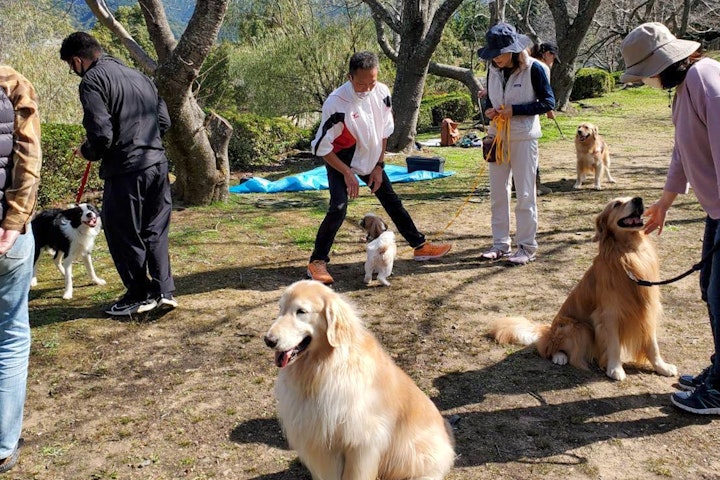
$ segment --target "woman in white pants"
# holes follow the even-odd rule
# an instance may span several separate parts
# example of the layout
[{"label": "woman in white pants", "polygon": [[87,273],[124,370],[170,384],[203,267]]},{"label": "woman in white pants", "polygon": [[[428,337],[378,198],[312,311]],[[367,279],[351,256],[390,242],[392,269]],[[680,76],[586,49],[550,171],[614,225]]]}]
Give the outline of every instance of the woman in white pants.
[{"label": "woman in white pants", "polygon": [[[529,56],[526,49],[531,43],[530,37],[517,33],[512,25],[500,23],[490,28],[486,35],[486,46],[477,52],[481,59],[490,60],[487,90],[488,102],[485,114],[492,120],[488,134],[498,136],[503,145],[504,154],[489,164],[491,207],[492,247],[481,255],[485,259],[495,260],[508,256],[508,261],[514,264],[523,265],[535,260],[538,246],[536,239],[538,225],[536,181],[536,173],[538,165],[538,139],[542,135],[538,116],[554,109],[555,100],[548,78],[539,61]],[[511,254],[512,241],[510,235],[510,208],[511,186],[514,177],[517,201],[515,209],[517,250]],[[509,129],[497,128],[509,122]]]}]

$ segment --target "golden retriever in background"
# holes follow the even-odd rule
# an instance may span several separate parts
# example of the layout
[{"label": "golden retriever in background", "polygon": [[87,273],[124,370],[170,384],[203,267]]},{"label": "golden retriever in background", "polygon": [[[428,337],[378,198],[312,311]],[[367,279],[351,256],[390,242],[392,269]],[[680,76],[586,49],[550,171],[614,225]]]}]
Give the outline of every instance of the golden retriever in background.
[{"label": "golden retriever in background", "polygon": [[598,254],[578,284],[570,293],[551,324],[535,324],[522,317],[500,319],[492,326],[492,333],[498,342],[505,343],[534,344],[539,354],[559,365],[569,363],[577,368],[588,369],[588,362],[596,361],[611,379],[623,380],[626,376],[623,366],[623,359],[638,362],[649,361],[658,374],[674,377],[678,372],[675,366],[667,363],[661,358],[656,336],[658,320],[662,313],[659,288],[640,286],[630,279],[627,272],[633,273],[636,278],[657,279],[659,275],[659,262],[653,244],[642,230],[643,203],[641,197],[613,199],[596,218],[596,233],[594,240],[599,242]]},{"label": "golden retriever in background", "polygon": [[576,161],[576,167],[577,177],[573,188],[578,189],[586,179],[586,175],[590,173],[594,173],[594,187],[597,191],[601,189],[601,179],[604,172],[609,183],[616,183],[610,172],[610,158],[607,145],[600,135],[597,126],[587,122],[583,122],[578,126],[575,137]]},{"label": "golden retriever in background", "polygon": [[316,281],[304,280],[290,285],[281,297],[279,315],[265,336],[265,343],[275,351],[275,363],[280,369],[275,388],[279,419],[291,448],[296,450],[301,461],[310,471],[314,480],[376,480],[441,480],[453,466],[455,454],[452,431],[434,404],[394,362],[371,333],[361,323],[352,306],[330,288]]}]

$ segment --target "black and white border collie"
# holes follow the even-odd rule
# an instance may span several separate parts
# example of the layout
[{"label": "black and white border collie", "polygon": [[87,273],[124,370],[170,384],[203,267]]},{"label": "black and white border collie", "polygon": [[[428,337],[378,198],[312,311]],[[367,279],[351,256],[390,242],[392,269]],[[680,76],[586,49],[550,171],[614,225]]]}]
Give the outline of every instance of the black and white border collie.
[{"label": "black and white border collie", "polygon": [[54,263],[65,279],[65,288],[62,299],[71,299],[73,295],[72,263],[82,258],[90,278],[96,285],[105,285],[106,281],[96,275],[92,262],[91,256],[96,236],[101,232],[101,220],[97,208],[91,204],[83,203],[69,209],[49,209],[39,212],[32,222],[32,228],[35,242],[34,273],[31,285],[37,286],[37,262],[42,250],[47,250],[54,255]]}]

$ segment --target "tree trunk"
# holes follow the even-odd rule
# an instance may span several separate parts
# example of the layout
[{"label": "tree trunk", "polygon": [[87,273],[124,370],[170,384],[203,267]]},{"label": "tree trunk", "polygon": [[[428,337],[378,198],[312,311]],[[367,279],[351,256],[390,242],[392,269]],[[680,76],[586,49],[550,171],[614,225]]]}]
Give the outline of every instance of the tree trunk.
[{"label": "tree trunk", "polygon": [[[216,154],[216,169],[217,173],[216,184],[212,201],[215,202],[226,202],[229,196],[230,170],[228,151],[228,146],[233,130],[233,128],[227,120],[211,111],[208,126],[210,134],[211,147]],[[224,156],[220,154],[224,152]]]},{"label": "tree trunk", "polygon": [[[463,0],[446,0],[441,4],[431,0],[402,0],[402,14],[387,9],[377,0],[362,0],[371,8],[376,27],[378,43],[386,54],[396,65],[396,76],[392,96],[395,121],[395,131],[388,140],[388,151],[406,151],[414,146],[419,110],[431,57],[438,45],[445,25]],[[399,38],[399,48],[395,50],[395,45],[390,44],[384,32],[384,25],[390,28]]]},{"label": "tree trunk", "polygon": [[417,44],[409,39],[401,44],[396,69],[396,74],[393,91],[393,109],[395,120],[395,128],[387,143],[387,149],[392,152],[407,151],[414,147],[414,140],[416,136],[417,123],[425,82],[429,60],[418,58],[418,51],[412,51]]},{"label": "tree trunk", "polygon": [[167,103],[172,125],[165,138],[168,155],[173,164],[176,178],[174,186],[174,199],[189,205],[207,205],[214,201],[226,201],[228,196],[229,176],[227,148],[232,130],[226,122],[215,115],[206,116],[191,93],[192,86],[215,41],[227,8],[228,0],[197,0],[194,12],[180,40],[176,42],[169,26],[161,0],[139,0],[150,36],[159,59],[159,66],[145,53],[105,7],[105,2],[97,0],[85,0],[96,17],[118,37],[133,57],[143,68],[146,74],[153,76],[160,94]]},{"label": "tree trunk", "polygon": [[579,0],[577,15],[571,19],[568,9],[568,4],[562,0],[546,0],[552,14],[555,23],[556,39],[560,52],[561,63],[555,63],[551,73],[551,81],[556,99],[556,110],[561,111],[565,109],[569,101],[575,78],[575,62],[581,45],[590,27],[601,0]]}]

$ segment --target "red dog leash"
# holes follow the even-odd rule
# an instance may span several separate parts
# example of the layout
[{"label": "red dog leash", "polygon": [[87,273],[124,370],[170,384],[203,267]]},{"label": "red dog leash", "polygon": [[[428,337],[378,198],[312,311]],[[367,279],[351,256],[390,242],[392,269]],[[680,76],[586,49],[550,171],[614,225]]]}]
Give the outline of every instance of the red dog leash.
[{"label": "red dog leash", "polygon": [[85,189],[89,175],[91,167],[91,163],[92,162],[88,161],[84,174],[82,178],[80,187],[76,197],[76,204],[79,204]]}]

